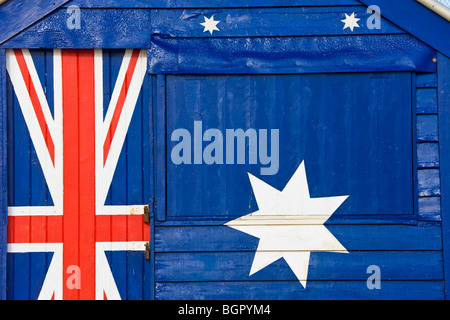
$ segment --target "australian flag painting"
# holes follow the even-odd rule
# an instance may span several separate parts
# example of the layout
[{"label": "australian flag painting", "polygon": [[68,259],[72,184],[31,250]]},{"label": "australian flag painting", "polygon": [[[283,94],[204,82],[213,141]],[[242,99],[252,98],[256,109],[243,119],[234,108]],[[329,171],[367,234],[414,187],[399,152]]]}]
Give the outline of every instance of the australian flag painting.
[{"label": "australian flag painting", "polygon": [[[449,222],[446,218],[450,205],[448,197],[450,150],[449,58],[443,30],[448,30],[446,0],[434,1],[433,11],[421,0],[389,1],[385,0],[257,1],[102,1],[26,1],[0,1],[0,20],[8,22],[0,36],[0,174],[3,188],[0,197],[4,215],[0,217],[0,298],[15,300],[261,300],[448,299]],[[189,304],[183,303],[177,314],[192,314]],[[200,307],[208,316],[217,311]],[[24,20],[13,24],[15,15]],[[227,315],[237,311],[230,306]]]},{"label": "australian flag painting", "polygon": [[148,102],[144,94],[147,57],[146,50],[15,50],[7,50],[9,114],[9,144],[8,271],[7,296],[11,299],[142,299],[144,294],[142,279],[145,272],[145,250],[150,238],[150,226],[143,221],[143,215],[149,200],[143,176],[148,165],[148,125],[143,121],[148,111],[142,106]]}]

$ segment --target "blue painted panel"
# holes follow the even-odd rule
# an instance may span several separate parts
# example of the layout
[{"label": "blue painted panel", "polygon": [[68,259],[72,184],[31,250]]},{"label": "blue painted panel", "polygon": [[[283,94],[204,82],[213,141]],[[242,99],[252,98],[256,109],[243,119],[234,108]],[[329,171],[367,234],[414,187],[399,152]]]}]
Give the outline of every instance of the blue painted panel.
[{"label": "blue painted panel", "polygon": [[[11,82],[8,85],[8,96],[9,101],[8,106],[8,114],[10,118],[8,125],[8,169],[9,173],[8,184],[8,206],[50,206],[54,205],[47,185],[33,144],[16,96],[13,92]],[[49,93],[54,91],[50,88]],[[24,190],[29,190],[29,192],[24,192]]]},{"label": "blue painted panel", "polygon": [[417,156],[418,166],[421,167],[439,167],[439,147],[438,143],[437,143],[431,142],[433,143],[421,143],[417,144]]},{"label": "blue painted panel", "polygon": [[437,87],[437,78],[436,73],[417,73],[416,76],[416,87],[419,88]]},{"label": "blue painted panel", "polygon": [[[8,96],[8,171],[9,175],[8,180],[8,206],[50,206],[54,205],[38,158],[16,95],[8,74],[7,92]],[[50,110],[53,114],[54,104],[53,98],[54,94],[53,80],[51,78],[52,72],[46,73],[45,70],[51,71],[53,61],[52,50],[42,51],[33,50],[32,53],[36,68],[39,72],[41,84],[46,95]]]},{"label": "blue painted panel", "polygon": [[144,252],[122,251],[108,251],[106,254],[113,275],[121,297],[124,300],[147,300],[152,298],[153,294],[153,288],[149,281],[152,275],[152,265],[146,262],[144,256]]},{"label": "blue painted panel", "polygon": [[74,0],[70,3],[79,7],[94,8],[175,8],[224,8],[228,7],[232,8],[241,7],[272,7],[295,6],[318,6],[341,5],[359,5],[360,2],[353,0],[279,0],[249,0],[244,2],[240,0],[221,0],[212,2],[207,0],[158,0],[150,2],[146,0],[104,0],[100,1],[86,0]]},{"label": "blue painted panel", "polygon": [[[184,282],[178,282],[156,283],[156,298],[162,300],[181,299],[213,299],[222,300],[224,296],[231,300],[297,300],[313,300],[381,300],[443,300],[443,281],[382,281],[382,290],[369,290],[365,281],[312,281],[308,283],[307,290],[301,289],[298,281],[236,281],[234,282],[202,282],[198,283]],[[178,295],[183,292],[183,298]]]},{"label": "blue painted panel", "polygon": [[0,20],[2,23],[2,31],[0,35],[0,44],[1,44],[13,36],[26,28],[38,20],[42,18],[68,1],[69,0],[56,0],[51,2],[42,0],[29,0],[25,2],[9,1],[0,6]]},{"label": "blue painted panel", "polygon": [[420,197],[418,200],[418,212],[420,219],[427,220],[431,220],[440,221],[441,219],[441,198],[438,196],[434,196],[432,197]]},{"label": "blue painted panel", "polygon": [[414,70],[428,72],[434,72],[437,66],[432,62],[435,52],[430,48],[409,35],[375,35],[371,36],[348,36],[307,37],[237,38],[165,39],[156,37],[152,39],[150,54],[149,73],[182,73],[195,74],[202,73],[225,74],[236,73],[240,74],[267,73],[312,73],[337,72],[392,71],[409,71]]},{"label": "blue painted panel", "polygon": [[[152,11],[152,35],[164,37],[248,37],[261,36],[265,37],[276,36],[298,36],[378,34],[387,34],[404,33],[404,31],[383,18],[380,23],[380,28],[368,29],[366,22],[372,14],[367,12],[367,8],[363,6],[340,7],[283,8],[261,9],[231,9],[161,10]],[[348,28],[343,29],[344,23],[340,20],[345,19],[345,14],[351,15],[353,12],[360,21],[357,28],[352,31]],[[205,18],[209,19],[213,16],[215,21],[220,21],[217,25],[218,30],[211,32],[206,32],[201,24],[205,22]]]},{"label": "blue painted panel", "polygon": [[417,89],[417,113],[437,113],[437,92],[436,88],[421,88]]},{"label": "blue painted panel", "polygon": [[[350,195],[346,201],[335,214],[366,215],[394,214],[401,215],[413,214],[412,184],[411,109],[411,79],[410,73],[389,73],[367,74],[354,74],[243,76],[167,76],[167,214],[174,217],[187,216],[239,216],[258,210],[246,172],[252,173],[280,191],[300,164],[304,159],[311,197]],[[261,175],[261,168],[269,167],[258,161],[251,165],[247,152],[245,164],[230,164],[226,159],[226,129],[245,129],[279,129],[279,169],[268,175]],[[201,135],[209,128],[218,128],[223,135],[222,164],[205,165],[200,149],[200,164],[195,164],[194,140],[199,136],[203,149],[210,143],[201,141]],[[191,164],[174,162],[172,152],[180,144],[179,139],[171,139],[173,132],[179,128],[188,130],[191,137],[190,150],[184,149]],[[200,135],[194,134],[194,121],[202,121]]]},{"label": "blue painted panel", "polygon": [[[442,243],[440,223],[428,223],[414,226],[398,225],[327,225],[327,227],[348,250],[349,254],[339,253],[311,253],[308,271],[308,282],[305,290],[300,284],[285,261],[281,259],[252,275],[249,274],[255,252],[258,245],[258,239],[223,226],[156,227],[155,242],[155,265],[156,299],[334,299],[443,299],[442,267],[443,263],[441,255]],[[371,265],[379,266],[381,271],[381,290],[369,290],[366,282],[369,275],[366,268]]]},{"label": "blue painted panel", "polygon": [[439,137],[438,136],[438,116],[435,114],[418,114],[417,117],[417,140],[420,142],[429,142],[438,141]]},{"label": "blue painted panel", "polygon": [[422,169],[418,171],[418,176],[417,174],[418,182],[418,188],[419,196],[433,196],[440,195],[440,180],[439,169]]},{"label": "blue painted panel", "polygon": [[[312,253],[308,270],[308,281],[359,280],[367,280],[367,267],[371,265],[378,265],[382,271],[381,278],[382,284],[387,280],[442,280],[443,276],[442,271],[443,266],[442,255],[441,251],[384,251],[352,251],[348,254],[336,253]],[[208,281],[283,281],[295,281],[297,278],[282,258],[266,268],[249,277],[249,271],[254,255],[254,251],[243,251],[239,252],[191,252],[155,254],[155,282],[178,282],[188,280],[193,282]]]},{"label": "blue painted panel", "polygon": [[[416,225],[383,225],[379,224],[357,225],[348,224],[336,225],[327,224],[327,227],[340,242],[351,251],[384,251],[408,251],[412,250],[435,251],[442,250],[442,239],[440,222]],[[166,252],[227,252],[254,251],[258,244],[258,239],[222,225],[218,226],[200,226],[167,226],[155,228],[155,254]]]},{"label": "blue painted panel", "polygon": [[[53,253],[32,252],[34,253],[8,253],[8,271],[7,294],[7,300],[36,300],[38,297],[46,275],[49,266],[53,256]],[[29,266],[29,268],[23,268],[23,266]]]},{"label": "blue painted panel", "polygon": [[92,48],[115,49],[146,48],[150,46],[151,31],[150,14],[150,10],[141,10],[133,9],[127,10],[111,9],[105,10],[101,9],[85,10],[81,11],[81,20],[80,29],[69,29],[67,26],[67,20],[72,16],[66,9],[62,8],[36,23],[23,32],[17,35],[2,45],[12,48]]}]

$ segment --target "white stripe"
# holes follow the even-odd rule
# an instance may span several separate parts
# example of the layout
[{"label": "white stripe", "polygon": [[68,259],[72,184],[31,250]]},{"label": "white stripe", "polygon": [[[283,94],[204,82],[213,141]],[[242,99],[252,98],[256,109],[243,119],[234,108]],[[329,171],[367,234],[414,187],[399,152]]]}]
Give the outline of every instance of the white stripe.
[{"label": "white stripe", "polygon": [[55,248],[54,252],[49,268],[45,277],[44,282],[37,300],[50,300],[55,292],[55,300],[62,300],[63,296],[63,243],[55,244]]},{"label": "white stripe", "polygon": [[[116,167],[135,108],[146,72],[146,66],[147,58],[145,50],[141,50],[130,84],[124,104],[117,126],[104,167],[99,168],[101,177],[100,181],[97,185],[97,208],[99,209],[105,202],[109,188],[111,184]],[[102,142],[98,144],[96,153],[103,161],[103,145],[111,120],[116,104],[110,104],[100,137]],[[127,50],[118,76],[123,78],[117,81],[115,87],[114,92],[120,92],[129,62],[132,51]],[[114,101],[117,103],[117,96]],[[114,102],[112,98],[111,103]]]},{"label": "white stripe", "polygon": [[103,63],[102,50],[98,49],[94,51],[94,69],[95,101],[95,180],[96,190],[95,194],[96,198],[96,213],[100,212],[99,208],[103,206],[105,199],[102,195],[107,191],[102,191],[110,186],[106,186],[102,175],[103,169],[103,144],[101,139],[103,128]]},{"label": "white stripe", "polygon": [[62,210],[58,207],[54,206],[15,206],[13,207],[8,207],[8,216],[56,216],[61,215],[63,214]]},{"label": "white stripe", "polygon": [[110,300],[120,300],[121,298],[114,278],[109,264],[106,257],[105,251],[102,244],[97,242],[96,245],[96,270],[95,295],[97,300],[104,300],[103,293],[105,291],[106,297]]},{"label": "white stripe", "polygon": [[102,128],[100,138],[103,143],[106,138],[112,119],[112,117],[116,108],[119,96],[123,86],[125,80],[125,76],[129,66],[133,50],[129,49],[125,51],[125,52],[115,85],[112,93],[111,98]]},{"label": "white stripe", "polygon": [[105,251],[144,251],[146,242],[144,241],[135,241],[131,242],[96,242],[96,300],[103,300],[103,291],[105,292],[106,296],[109,300],[120,300],[121,298],[109,264],[106,257]]},{"label": "white stripe", "polygon": [[7,246],[7,252],[14,253],[19,253],[40,252],[54,252],[62,248],[62,243],[8,243]]},{"label": "white stripe", "polygon": [[55,292],[55,300],[62,300],[63,286],[63,266],[62,253],[63,247],[63,243],[11,243],[7,245],[7,251],[11,253],[19,253],[42,252],[53,252],[53,256],[45,277],[44,282],[38,297],[38,300],[50,300]]},{"label": "white stripe", "polygon": [[50,136],[53,138],[55,135],[54,121],[49,108],[47,100],[45,95],[38,75],[31,55],[28,49],[22,49],[23,56],[27,66],[30,76],[38,97],[44,117],[50,133]]},{"label": "white stripe", "polygon": [[[58,175],[54,167],[43,135],[33,107],[29,93],[22,75],[15,55],[13,50],[8,50],[6,57],[6,66],[18,100],[23,115],[27,126],[40,163],[52,198],[56,206],[60,206],[62,207],[61,186],[58,182]],[[34,65],[29,65],[28,69],[34,69]],[[58,147],[55,143],[55,152]],[[38,87],[35,82],[35,87]]]},{"label": "white stripe", "polygon": [[127,241],[129,242],[123,241],[125,242],[97,242],[96,244],[96,248],[103,251],[145,251],[145,247],[146,241]]},{"label": "white stripe", "polygon": [[53,136],[53,140],[55,147],[55,181],[53,182],[56,186],[52,197],[55,205],[62,214],[63,206],[63,120],[62,122],[63,117],[62,78],[62,61],[61,50],[57,49],[53,51],[53,66],[54,70],[53,74],[54,80],[54,119],[55,135]]},{"label": "white stripe", "polygon": [[127,205],[123,206],[98,206],[96,210],[96,215],[143,215],[146,205]]}]

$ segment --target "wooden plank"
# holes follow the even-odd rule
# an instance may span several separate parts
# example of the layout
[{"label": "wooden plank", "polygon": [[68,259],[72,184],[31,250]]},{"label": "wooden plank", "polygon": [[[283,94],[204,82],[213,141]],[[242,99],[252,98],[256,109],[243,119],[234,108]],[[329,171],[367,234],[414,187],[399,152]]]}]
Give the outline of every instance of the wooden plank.
[{"label": "wooden plank", "polygon": [[[347,253],[312,252],[309,260],[308,281],[321,280],[364,280],[368,279],[367,268],[372,265],[376,265],[380,268],[381,280],[443,280],[443,264],[441,251],[384,251],[351,251]],[[159,253],[155,255],[155,282],[178,282],[187,281],[192,282],[215,281],[290,281],[298,279],[283,259],[278,260],[255,274],[249,276],[255,252],[181,252],[179,253]]]},{"label": "wooden plank", "polygon": [[440,195],[440,176],[439,169],[419,169],[417,177],[418,177],[418,196],[435,196]]},{"label": "wooden plank", "polygon": [[122,10],[118,9],[103,9],[81,10],[81,24],[80,29],[69,29],[67,26],[67,20],[70,16],[64,8],[58,10],[31,26],[2,45],[7,47],[32,48],[92,48],[115,49],[146,48],[150,46],[151,33],[150,10],[126,9]]},{"label": "wooden plank", "polygon": [[19,1],[8,1],[0,7],[0,20],[2,23],[2,31],[0,35],[0,44],[6,41],[10,38],[15,35],[50,13],[68,1],[69,0],[57,0],[49,2],[42,0],[30,0],[25,2]]},{"label": "wooden plank", "polygon": [[154,103],[153,88],[153,76],[146,76],[143,83],[142,110],[142,117],[143,127],[142,132],[143,136],[148,138],[143,139],[143,178],[143,203],[148,203],[149,207],[150,225],[150,235],[145,237],[149,239],[150,245],[150,261],[145,261],[144,264],[143,273],[142,277],[144,280],[142,291],[142,296],[144,300],[154,300],[154,235],[155,207],[155,182],[154,149],[154,120],[153,107]]},{"label": "wooden plank", "polygon": [[155,173],[156,177],[155,182],[156,183],[155,190],[156,193],[155,198],[155,209],[157,221],[164,221],[166,218],[166,143],[166,80],[164,75],[158,75],[155,80],[156,100],[154,112],[155,121],[154,126],[156,150],[155,166],[156,168]]},{"label": "wooden plank", "polygon": [[[349,250],[442,250],[441,227],[439,223],[429,223],[416,226],[404,225],[327,225],[327,227],[340,242]],[[225,226],[187,226],[185,227],[155,227],[155,252],[195,252],[202,251],[206,252],[223,251],[256,251],[259,239]]]},{"label": "wooden plank", "polygon": [[305,290],[298,281],[257,281],[215,282],[174,282],[156,283],[156,292],[155,299],[159,300],[202,299],[238,300],[242,299],[249,300],[301,300],[305,299],[324,300],[371,300],[440,300],[444,298],[443,281],[390,281],[382,281],[380,290],[368,289],[366,281],[309,281]]},{"label": "wooden plank", "polygon": [[[228,74],[303,73],[355,72],[388,71],[415,71],[434,72],[436,67],[432,60],[435,52],[409,35],[393,34],[394,35],[348,36],[333,36],[250,38],[167,38],[154,37],[151,42],[149,68],[149,72],[155,74],[161,73],[172,74]],[[409,58],[405,58],[405,48],[416,48],[407,52]],[[197,58],[202,55],[202,59]]]},{"label": "wooden plank", "polygon": [[[365,23],[371,15],[365,6],[354,6],[350,7],[325,7],[297,8],[217,9],[152,10],[152,35],[164,37],[230,37],[307,36],[330,35],[389,34],[404,33],[404,31],[383,18],[379,29],[369,29]],[[360,19],[359,26],[352,31],[348,28],[343,30],[344,23],[340,20],[345,19],[345,14],[354,13]],[[218,30],[211,32],[207,32],[201,24],[205,22],[205,18],[209,19],[213,16],[215,21],[220,21],[217,25]]]},{"label": "wooden plank", "polygon": [[416,87],[418,88],[422,88],[437,87],[437,74],[435,73],[417,73],[416,76]]},{"label": "wooden plank", "polygon": [[434,88],[421,88],[417,89],[417,113],[437,113],[437,90]]},{"label": "wooden plank", "polygon": [[360,5],[361,3],[355,0],[336,0],[332,1],[328,0],[251,0],[244,3],[239,0],[221,0],[212,2],[207,0],[157,0],[153,1],[143,0],[103,0],[99,1],[89,0],[75,0],[70,3],[70,5],[75,5],[84,8],[206,8],[220,8],[251,7],[273,7],[306,6],[319,6],[342,5]]},{"label": "wooden plank", "polygon": [[418,166],[419,168],[423,168],[427,167],[430,168],[434,168],[439,167],[439,144],[434,142],[429,142],[431,143],[421,143],[417,144],[417,158]]},{"label": "wooden plank", "polygon": [[450,59],[442,55],[439,55],[438,60],[438,98],[439,120],[440,155],[441,163],[440,167],[441,183],[441,195],[442,217],[443,225],[442,227],[443,241],[444,271],[445,280],[446,299],[450,299],[450,215],[450,124],[450,97],[448,93],[450,92]]},{"label": "wooden plank", "polygon": [[8,197],[7,192],[7,184],[8,186],[7,175],[8,170],[7,161],[7,130],[8,126],[7,119],[7,106],[6,81],[5,50],[0,50],[0,181],[1,188],[0,191],[0,300],[6,300],[6,291],[7,253],[7,201]]},{"label": "wooden plank", "polygon": [[439,141],[438,130],[438,116],[431,114],[418,114],[417,117],[417,141],[422,142],[422,141],[429,142]]},{"label": "wooden plank", "polygon": [[438,195],[433,197],[419,197],[418,202],[418,211],[419,219],[424,220],[440,221],[441,219],[441,199]]}]

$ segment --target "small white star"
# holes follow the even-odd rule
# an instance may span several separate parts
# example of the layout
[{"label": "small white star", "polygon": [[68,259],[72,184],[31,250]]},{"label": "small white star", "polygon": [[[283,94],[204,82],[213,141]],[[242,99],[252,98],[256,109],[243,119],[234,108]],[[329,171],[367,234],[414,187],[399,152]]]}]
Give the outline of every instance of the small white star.
[{"label": "small white star", "polygon": [[353,33],[354,26],[355,27],[360,27],[357,22],[358,21],[361,19],[355,17],[355,13],[351,13],[353,14],[350,16],[346,14],[345,13],[346,19],[342,20],[341,21],[345,23],[343,29],[350,28]]},{"label": "small white star", "polygon": [[214,30],[215,31],[221,31],[219,30],[221,29],[217,28],[217,24],[221,21],[215,21],[214,19],[214,15],[210,17],[212,18],[206,18],[206,16],[204,17],[205,21],[206,22],[200,23],[203,27],[204,25],[204,30],[203,32],[209,31],[212,36]]}]

